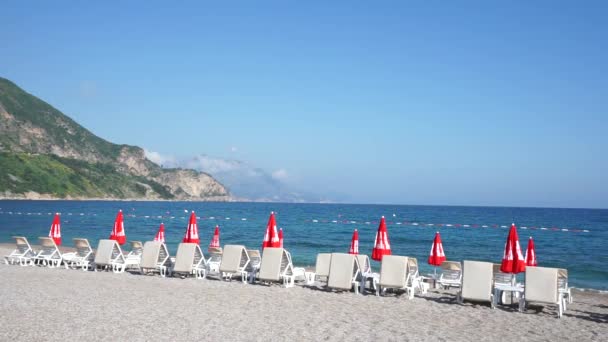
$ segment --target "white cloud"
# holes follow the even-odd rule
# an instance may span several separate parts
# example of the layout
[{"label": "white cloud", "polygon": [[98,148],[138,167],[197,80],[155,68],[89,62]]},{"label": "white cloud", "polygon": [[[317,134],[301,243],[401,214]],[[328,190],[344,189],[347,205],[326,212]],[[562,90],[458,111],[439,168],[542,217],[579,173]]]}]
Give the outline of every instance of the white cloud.
[{"label": "white cloud", "polygon": [[176,166],[177,162],[176,158],[172,156],[163,155],[157,152],[151,151],[144,149],[145,157],[151,161],[157,164],[162,165],[165,167],[172,167]]},{"label": "white cloud", "polygon": [[232,151],[230,152],[237,152],[238,151],[237,147],[233,146],[232,146],[230,150]]},{"label": "white cloud", "polygon": [[210,157],[205,155],[199,155],[192,158],[184,160],[180,163],[183,167],[196,169],[207,172],[212,174],[217,173],[231,171],[240,167],[240,163],[236,161]]},{"label": "white cloud", "polygon": [[281,168],[273,172],[272,173],[272,178],[276,180],[281,181],[283,182],[287,180],[288,176],[288,174],[286,170]]}]

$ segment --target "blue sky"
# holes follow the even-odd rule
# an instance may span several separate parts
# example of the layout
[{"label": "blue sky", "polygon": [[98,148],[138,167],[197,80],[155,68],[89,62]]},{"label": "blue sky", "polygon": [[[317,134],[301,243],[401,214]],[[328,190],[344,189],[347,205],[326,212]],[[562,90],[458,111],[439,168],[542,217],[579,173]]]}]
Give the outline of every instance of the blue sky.
[{"label": "blue sky", "polygon": [[281,170],[284,182],[317,193],[340,194],[352,202],[379,203],[584,207],[608,207],[608,48],[606,44],[608,7],[602,2],[468,2],[322,2],[248,2],[171,4],[133,1],[128,4],[109,2],[90,5],[58,2],[6,3],[0,13],[0,73],[64,112],[97,134],[113,142],[138,145],[166,156],[212,155],[216,157],[243,160],[272,172]]}]

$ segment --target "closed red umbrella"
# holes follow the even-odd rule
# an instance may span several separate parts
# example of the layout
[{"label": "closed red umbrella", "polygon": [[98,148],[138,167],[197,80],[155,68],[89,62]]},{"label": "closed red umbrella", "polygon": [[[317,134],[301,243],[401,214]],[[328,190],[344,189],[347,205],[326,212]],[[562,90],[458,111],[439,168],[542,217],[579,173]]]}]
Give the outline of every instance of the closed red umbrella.
[{"label": "closed red umbrella", "polygon": [[349,254],[359,254],[359,236],[358,231],[359,230],[355,229],[352,236],[351,243],[349,250]]},{"label": "closed red umbrella", "polygon": [[501,265],[501,272],[506,273],[516,274],[525,271],[525,260],[522,254],[517,232],[515,224],[513,223],[510,229],[505,246],[504,254]]},{"label": "closed red umbrella", "polygon": [[277,232],[277,228],[275,216],[274,212],[271,212],[268,222],[263,242],[263,248],[270,247],[279,247],[280,245],[279,237]]},{"label": "closed red umbrella", "polygon": [[537,266],[538,264],[536,256],[535,247],[534,242],[532,237],[530,237],[529,240],[526,252],[525,258],[526,266]]},{"label": "closed red umbrella", "polygon": [[157,242],[165,243],[165,230],[164,225],[165,224],[161,223],[158,231],[156,235],[155,236],[154,241],[159,241]]},{"label": "closed red umbrella", "polygon": [[279,247],[282,248],[283,248],[284,245],[283,244],[284,237],[283,233],[283,229],[281,228],[280,228],[278,233],[279,241]]},{"label": "closed red umbrella", "polygon": [[219,227],[220,226],[216,225],[213,237],[209,246],[211,248],[219,248],[220,246],[220,236]]},{"label": "closed red umbrella", "polygon": [[441,233],[437,232],[436,233],[432,246],[428,260],[428,264],[436,266],[440,266],[446,259],[441,239],[440,234]]},{"label": "closed red umbrella", "polygon": [[372,253],[372,259],[379,261],[381,261],[384,255],[391,255],[391,249],[389,241],[388,236],[385,219],[384,216],[382,216],[376,236],[374,247]]},{"label": "closed red umbrella", "polygon": [[60,218],[60,214],[56,213],[53,220],[49,233],[49,237],[53,239],[56,245],[61,245],[61,241],[62,241],[61,237]]},{"label": "closed red umbrella", "polygon": [[126,237],[124,225],[124,220],[122,210],[119,210],[115,220],[114,227],[110,236],[110,239],[113,240],[117,241],[120,245],[122,245],[126,243]]},{"label": "closed red umbrella", "polygon": [[190,217],[188,226],[183,239],[182,242],[187,243],[194,243],[199,244],[200,240],[199,238],[198,231],[196,216],[194,211],[192,211]]}]

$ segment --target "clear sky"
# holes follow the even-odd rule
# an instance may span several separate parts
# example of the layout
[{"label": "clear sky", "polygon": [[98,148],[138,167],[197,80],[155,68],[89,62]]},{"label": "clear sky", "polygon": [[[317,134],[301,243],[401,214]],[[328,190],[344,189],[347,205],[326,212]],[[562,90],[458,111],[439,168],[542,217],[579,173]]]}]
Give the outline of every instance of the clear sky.
[{"label": "clear sky", "polygon": [[323,1],[229,2],[100,2],[96,4],[56,1],[26,2],[8,1],[0,9],[0,75],[10,79],[28,91],[44,99],[97,134],[113,142],[137,145],[164,155],[189,156],[199,154],[246,161],[272,172],[282,170],[285,182],[320,193],[341,193],[354,202],[376,203],[608,207],[608,2],[513,1],[333,2]]}]

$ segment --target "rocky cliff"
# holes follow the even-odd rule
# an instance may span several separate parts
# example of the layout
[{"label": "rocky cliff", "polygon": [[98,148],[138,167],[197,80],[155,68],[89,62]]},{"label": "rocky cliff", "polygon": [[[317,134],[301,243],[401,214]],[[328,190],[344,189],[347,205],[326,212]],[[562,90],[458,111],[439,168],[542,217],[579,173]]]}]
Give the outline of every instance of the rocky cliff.
[{"label": "rocky cliff", "polygon": [[145,158],[143,149],[136,146],[114,144],[95,135],[47,103],[27,93],[9,80],[0,78],[0,198],[51,198],[82,199],[90,198],[103,199],[144,199],[211,200],[224,201],[230,199],[228,190],[211,175],[193,170],[175,169],[165,169]]}]

